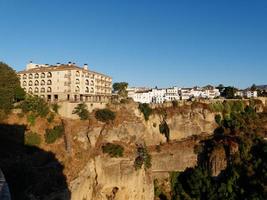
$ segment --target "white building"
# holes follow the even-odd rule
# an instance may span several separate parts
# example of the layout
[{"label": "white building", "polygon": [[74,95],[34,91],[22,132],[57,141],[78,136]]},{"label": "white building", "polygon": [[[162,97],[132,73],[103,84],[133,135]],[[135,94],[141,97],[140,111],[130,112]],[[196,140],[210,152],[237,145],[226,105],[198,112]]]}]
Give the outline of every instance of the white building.
[{"label": "white building", "polygon": [[20,79],[21,87],[29,94],[41,97],[49,101],[68,100],[79,101],[77,100],[97,102],[102,101],[107,101],[111,96],[112,82],[112,78],[103,74],[91,71],[88,69],[88,65],[86,63],[82,68],[75,65],[75,63],[63,64],[51,65],[35,64],[31,62],[26,66],[26,69],[17,73]]}]

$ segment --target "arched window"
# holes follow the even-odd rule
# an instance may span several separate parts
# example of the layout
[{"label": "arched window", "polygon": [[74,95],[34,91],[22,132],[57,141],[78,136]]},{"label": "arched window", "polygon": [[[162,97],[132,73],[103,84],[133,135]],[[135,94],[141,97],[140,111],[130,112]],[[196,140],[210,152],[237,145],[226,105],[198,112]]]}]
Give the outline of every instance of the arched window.
[{"label": "arched window", "polygon": [[23,79],[27,79],[27,75],[25,74],[23,74]]},{"label": "arched window", "polygon": [[41,93],[45,93],[45,88],[43,86],[41,89]]},{"label": "arched window", "polygon": [[41,85],[45,85],[45,81],[43,79],[41,82]]},{"label": "arched window", "polygon": [[23,86],[26,86],[27,84],[27,82],[25,81],[23,81]]},{"label": "arched window", "polygon": [[78,76],[80,76],[80,72],[78,71],[76,71],[76,76],[80,77]]},{"label": "arched window", "polygon": [[36,86],[40,85],[39,84],[39,81],[37,79],[34,84]]},{"label": "arched window", "polygon": [[75,91],[76,92],[80,92],[80,90],[79,86],[76,86]]},{"label": "arched window", "polygon": [[93,93],[94,93],[94,88],[92,86],[90,92]]},{"label": "arched window", "polygon": [[91,85],[94,85],[94,81],[92,79],[91,81]]},{"label": "arched window", "polygon": [[26,88],[25,87],[23,88],[26,93]]},{"label": "arched window", "polygon": [[32,86],[33,85],[32,81],[29,81],[29,86]]},{"label": "arched window", "polygon": [[80,80],[78,79],[77,78],[75,83],[77,84],[80,84]]},{"label": "arched window", "polygon": [[87,78],[85,81],[86,86],[87,85],[89,85],[89,80]]},{"label": "arched window", "polygon": [[29,79],[32,79],[33,78],[33,74],[29,74]]},{"label": "arched window", "polygon": [[86,88],[85,92],[88,93],[89,93],[89,87],[86,87]]},{"label": "arched window", "polygon": [[39,74],[37,73],[35,73],[34,78],[39,78]]},{"label": "arched window", "polygon": [[34,92],[36,93],[40,92],[39,91],[38,87],[35,87]]},{"label": "arched window", "polygon": [[28,93],[32,93],[32,88],[30,87],[28,91]]},{"label": "arched window", "polygon": [[52,92],[52,91],[51,87],[48,87],[47,90],[47,92]]},{"label": "arched window", "polygon": [[41,75],[41,78],[45,78],[45,74],[44,71]]},{"label": "arched window", "polygon": [[52,73],[50,72],[47,73],[47,78],[51,78],[52,77]]},{"label": "arched window", "polygon": [[47,85],[52,85],[52,81],[50,80],[48,80],[47,83]]}]

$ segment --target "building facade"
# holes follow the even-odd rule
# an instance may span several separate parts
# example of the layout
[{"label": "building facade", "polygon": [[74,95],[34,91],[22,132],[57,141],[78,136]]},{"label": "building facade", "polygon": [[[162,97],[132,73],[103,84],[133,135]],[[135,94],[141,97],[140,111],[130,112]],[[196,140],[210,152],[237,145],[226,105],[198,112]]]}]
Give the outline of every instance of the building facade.
[{"label": "building facade", "polygon": [[106,75],[88,70],[88,66],[86,63],[82,68],[75,65],[75,63],[62,64],[52,65],[35,64],[31,62],[26,66],[26,69],[17,73],[19,77],[22,88],[29,94],[35,95],[45,99],[49,101],[80,101],[103,102],[108,101],[111,96],[112,90],[112,78]]}]

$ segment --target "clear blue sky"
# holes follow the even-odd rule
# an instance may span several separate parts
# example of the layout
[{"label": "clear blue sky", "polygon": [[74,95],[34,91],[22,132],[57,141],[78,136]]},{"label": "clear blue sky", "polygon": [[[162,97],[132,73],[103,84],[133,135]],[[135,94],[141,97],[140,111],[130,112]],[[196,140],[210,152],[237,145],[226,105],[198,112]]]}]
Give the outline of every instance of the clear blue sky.
[{"label": "clear blue sky", "polygon": [[38,63],[44,63],[53,64],[58,62],[63,63],[73,61],[80,65],[88,62],[90,69],[111,75],[115,81],[126,81],[135,86],[154,86],[163,87],[175,85],[180,86],[188,86],[223,83],[225,85],[233,85],[241,87],[249,86],[253,83],[260,84],[267,84],[267,0],[186,0],[182,1],[176,0],[172,1],[164,0],[97,0],[93,1],[85,0],[0,0],[0,59],[10,65],[17,70],[23,69],[29,60]]}]

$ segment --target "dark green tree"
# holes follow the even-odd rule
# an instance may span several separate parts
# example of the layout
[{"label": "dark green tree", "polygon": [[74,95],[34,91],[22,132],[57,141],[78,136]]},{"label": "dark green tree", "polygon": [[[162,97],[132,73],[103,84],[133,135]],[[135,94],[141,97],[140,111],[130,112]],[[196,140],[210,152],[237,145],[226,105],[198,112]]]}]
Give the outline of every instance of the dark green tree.
[{"label": "dark green tree", "polygon": [[17,75],[13,69],[6,64],[2,62],[0,62],[0,109],[6,111],[6,112],[10,110],[12,107],[14,102],[22,100],[25,98],[25,94],[24,90],[20,87],[20,81]]},{"label": "dark green tree", "polygon": [[74,109],[72,113],[75,114],[77,114],[80,118],[81,120],[85,120],[89,119],[89,112],[86,104],[85,103],[81,103],[77,105]]},{"label": "dark green tree", "polygon": [[118,93],[119,96],[123,98],[126,98],[128,94],[127,90],[126,90],[128,86],[128,83],[126,82],[116,82],[118,83],[114,83],[113,86],[113,91]]}]

